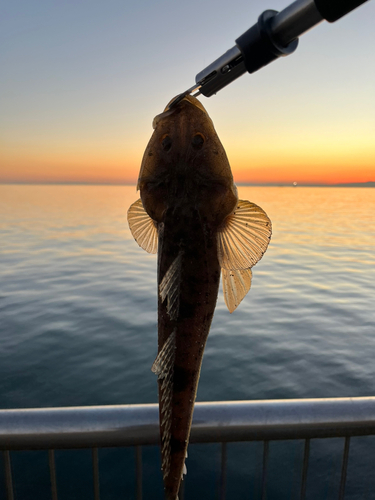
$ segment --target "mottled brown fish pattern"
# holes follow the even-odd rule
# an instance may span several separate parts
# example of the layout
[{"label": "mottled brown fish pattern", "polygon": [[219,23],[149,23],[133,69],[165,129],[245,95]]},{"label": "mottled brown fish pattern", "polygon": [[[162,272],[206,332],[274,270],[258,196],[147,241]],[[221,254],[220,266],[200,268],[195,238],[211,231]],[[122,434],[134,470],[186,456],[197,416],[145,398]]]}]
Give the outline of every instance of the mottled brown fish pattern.
[{"label": "mottled brown fish pattern", "polygon": [[221,274],[225,301],[230,312],[234,311],[251,287],[251,268],[264,254],[271,236],[271,222],[263,210],[251,202],[239,200],[226,153],[217,135],[212,122],[202,104],[193,96],[186,96],[177,106],[166,109],[153,120],[154,131],[144,153],[138,182],[141,198],[132,205],[128,212],[128,222],[134,238],[141,247],[151,253],[158,253],[158,354],[151,370],[158,375],[162,467],[166,500],[176,500],[183,475],[186,471],[185,462],[197,389],[203,354],[216,304]]}]

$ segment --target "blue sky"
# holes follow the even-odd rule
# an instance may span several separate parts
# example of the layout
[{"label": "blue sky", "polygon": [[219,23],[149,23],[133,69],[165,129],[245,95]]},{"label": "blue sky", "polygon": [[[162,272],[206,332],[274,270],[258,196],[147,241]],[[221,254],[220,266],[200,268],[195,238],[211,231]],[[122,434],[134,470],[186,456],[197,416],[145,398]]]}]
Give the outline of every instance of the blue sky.
[{"label": "blue sky", "polygon": [[[118,181],[135,179],[142,155],[152,130],[152,120],[172,97],[192,85],[197,73],[232,46],[235,39],[253,24],[261,12],[269,7],[280,11],[289,4],[280,0],[265,3],[260,1],[192,1],[188,3],[177,0],[153,1],[22,1],[14,0],[1,4],[0,63],[2,68],[0,104],[2,110],[0,119],[1,147],[0,180],[87,178]],[[366,177],[375,163],[375,66],[374,62],[375,38],[375,4],[371,0],[334,24],[324,22],[301,37],[296,53],[273,63],[252,75],[245,75],[210,99],[202,97],[202,102],[211,116],[239,179],[259,180],[265,172],[267,179],[281,177],[287,166],[305,163],[322,171],[326,164],[332,165],[331,177],[340,174],[340,164],[351,161],[353,174],[358,157]]]}]

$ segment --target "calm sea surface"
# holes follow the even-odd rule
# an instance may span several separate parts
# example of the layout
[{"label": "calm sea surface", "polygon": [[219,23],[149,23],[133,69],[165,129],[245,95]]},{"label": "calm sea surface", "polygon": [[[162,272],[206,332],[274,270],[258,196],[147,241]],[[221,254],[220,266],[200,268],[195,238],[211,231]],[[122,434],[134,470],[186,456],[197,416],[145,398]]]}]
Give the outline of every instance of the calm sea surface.
[{"label": "calm sea surface", "polygon": [[[156,258],[140,249],[129,232],[126,217],[127,208],[138,197],[134,187],[90,186],[20,186],[0,185],[0,408],[10,408],[157,402],[157,383],[150,369],[157,352]],[[201,401],[352,396],[375,396],[375,189],[331,188],[239,187],[240,198],[255,202],[267,212],[273,223],[273,235],[268,251],[255,268],[252,289],[232,316],[227,310],[221,292],[205,353],[197,400]],[[303,442],[271,443],[268,500],[297,499],[299,492]],[[307,499],[337,499],[343,441],[312,441]],[[228,499],[260,499],[261,443],[229,445]],[[220,457],[218,445],[194,445],[189,448],[186,499],[216,499]],[[100,450],[101,494],[104,499],[134,499],[134,450]],[[17,500],[50,499],[47,456],[44,452],[13,452],[12,457]],[[92,499],[90,451],[61,451],[56,454],[59,499]],[[351,444],[346,499],[375,499],[375,439],[355,438]],[[162,500],[159,451],[152,447],[144,450],[144,499]],[[0,472],[0,500],[6,499]]]}]

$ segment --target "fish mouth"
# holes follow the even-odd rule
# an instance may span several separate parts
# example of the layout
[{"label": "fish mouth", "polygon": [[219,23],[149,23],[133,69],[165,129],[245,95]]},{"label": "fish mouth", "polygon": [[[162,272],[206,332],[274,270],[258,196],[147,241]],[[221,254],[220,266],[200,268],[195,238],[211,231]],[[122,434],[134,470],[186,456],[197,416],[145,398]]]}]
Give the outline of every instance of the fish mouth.
[{"label": "fish mouth", "polygon": [[190,94],[184,96],[172,107],[169,106],[182,94],[180,94],[171,99],[168,103],[163,112],[158,115],[154,117],[152,125],[155,130],[160,121],[168,116],[172,115],[181,104],[184,100],[195,106],[202,111],[207,115],[207,112],[201,102]]},{"label": "fish mouth", "polygon": [[172,109],[172,102],[173,104],[175,100],[176,101],[173,105],[173,106],[185,100],[189,102],[197,107],[207,114],[207,113],[201,102],[193,96],[191,94],[187,93],[186,95],[182,94],[178,95],[169,101],[169,102],[164,110],[164,112],[168,110],[168,109]]}]

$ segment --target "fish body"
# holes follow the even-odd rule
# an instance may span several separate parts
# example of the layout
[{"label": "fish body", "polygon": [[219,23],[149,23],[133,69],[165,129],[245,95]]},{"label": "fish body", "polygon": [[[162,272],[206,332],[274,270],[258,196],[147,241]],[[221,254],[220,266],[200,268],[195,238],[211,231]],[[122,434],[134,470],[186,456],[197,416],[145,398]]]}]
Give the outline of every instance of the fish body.
[{"label": "fish body", "polygon": [[175,108],[167,109],[154,119],[154,132],[144,154],[138,184],[142,198],[130,207],[128,214],[129,225],[137,243],[149,252],[158,252],[158,355],[151,369],[158,375],[162,466],[166,500],[176,500],[184,470],[193,412],[203,354],[216,304],[221,273],[223,277],[224,295],[231,313],[250,288],[252,267],[264,253],[271,235],[271,224],[264,211],[252,203],[239,201],[226,153],[204,108],[195,97],[186,96]]}]

